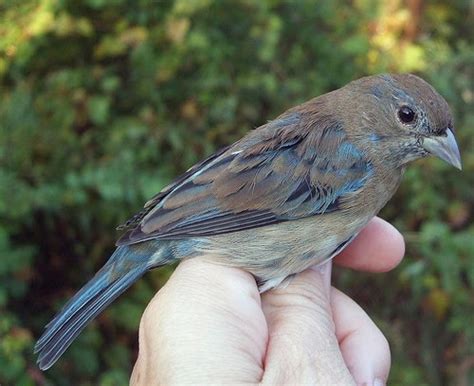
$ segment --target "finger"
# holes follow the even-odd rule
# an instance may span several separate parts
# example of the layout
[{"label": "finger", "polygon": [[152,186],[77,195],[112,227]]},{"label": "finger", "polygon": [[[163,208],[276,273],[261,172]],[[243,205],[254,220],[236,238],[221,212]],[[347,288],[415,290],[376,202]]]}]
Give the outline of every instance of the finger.
[{"label": "finger", "polygon": [[375,216],[348,247],[335,258],[335,262],[339,265],[359,270],[373,272],[385,272],[390,270],[399,264],[403,257],[405,249],[404,239],[398,230],[389,223]]},{"label": "finger", "polygon": [[344,360],[356,382],[360,385],[382,385],[386,383],[389,374],[391,359],[389,346],[387,341],[382,333],[361,307],[346,295],[333,287],[331,293],[331,303],[336,332],[337,337]]},{"label": "finger", "polygon": [[138,385],[171,384],[190,383],[201,384],[230,382],[235,383],[255,383],[261,379],[263,371],[263,362],[267,341],[267,332],[265,319],[260,307],[260,297],[253,277],[244,271],[207,262],[199,257],[182,262],[165,285],[149,304],[142,318],[139,333],[139,356],[133,371],[131,384]]},{"label": "finger", "polygon": [[349,385],[353,384],[353,380],[346,366],[338,345],[329,300],[329,291],[327,287],[330,275],[330,265],[327,264],[320,268],[309,269],[295,276],[286,287],[274,289],[262,295],[262,306],[268,325],[269,338],[265,363],[265,373],[262,380],[262,384],[340,384]]}]

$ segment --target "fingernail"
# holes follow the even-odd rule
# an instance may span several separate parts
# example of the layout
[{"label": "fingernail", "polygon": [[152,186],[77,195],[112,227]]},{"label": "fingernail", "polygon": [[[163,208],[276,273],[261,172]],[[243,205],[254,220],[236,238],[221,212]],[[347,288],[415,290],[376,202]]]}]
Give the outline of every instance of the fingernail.
[{"label": "fingernail", "polygon": [[378,378],[376,378],[373,383],[373,386],[385,386],[385,382]]}]

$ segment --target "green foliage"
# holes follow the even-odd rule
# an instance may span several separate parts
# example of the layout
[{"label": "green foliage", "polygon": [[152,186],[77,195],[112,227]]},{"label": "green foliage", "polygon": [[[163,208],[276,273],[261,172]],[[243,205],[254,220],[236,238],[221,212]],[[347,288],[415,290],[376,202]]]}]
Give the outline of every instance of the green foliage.
[{"label": "green foliage", "polygon": [[407,235],[407,258],[397,270],[382,276],[336,271],[336,283],[368,309],[393,344],[392,385],[473,383],[474,327],[474,236],[472,187],[474,183],[474,83],[473,8],[469,0],[427,2],[422,9],[408,8],[399,1],[375,2],[369,0],[324,2],[271,0],[261,1],[182,0],[144,1],[67,0],[9,1],[0,4],[0,256],[0,384],[31,385],[126,385],[136,353],[136,334],[140,315],[153,293],[163,284],[170,270],[164,269],[146,276],[86,330],[50,372],[42,373],[35,367],[32,347],[42,328],[68,297],[84,283],[111,253],[117,234],[112,230],[176,175],[223,144],[227,144],[291,106],[366,74],[383,71],[416,71],[433,83],[449,101],[455,113],[465,169],[460,174],[438,160],[427,160],[408,170],[402,188],[382,214]]}]

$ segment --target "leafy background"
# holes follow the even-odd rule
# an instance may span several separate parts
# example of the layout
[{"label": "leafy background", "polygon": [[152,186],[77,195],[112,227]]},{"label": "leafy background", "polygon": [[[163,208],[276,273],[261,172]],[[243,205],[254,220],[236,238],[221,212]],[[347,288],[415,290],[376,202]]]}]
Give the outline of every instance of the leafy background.
[{"label": "leafy background", "polygon": [[460,173],[438,160],[422,160],[409,169],[401,189],[382,214],[405,234],[408,254],[401,266],[389,274],[373,275],[336,270],[335,283],[359,302],[375,320],[391,342],[393,361],[390,385],[470,385],[474,383],[474,235],[473,223],[474,137],[474,3],[469,0],[308,1],[198,0],[139,1],[115,0],[4,0],[0,7],[0,385],[126,385],[137,351],[136,334],[142,310],[170,273],[170,268],[150,273],[88,327],[54,368],[44,374],[36,368],[32,348],[43,327],[61,305],[91,276],[111,252],[118,234],[113,230],[165,184],[196,161],[294,105],[364,75],[386,71],[419,73],[445,96],[454,110],[464,169]]}]

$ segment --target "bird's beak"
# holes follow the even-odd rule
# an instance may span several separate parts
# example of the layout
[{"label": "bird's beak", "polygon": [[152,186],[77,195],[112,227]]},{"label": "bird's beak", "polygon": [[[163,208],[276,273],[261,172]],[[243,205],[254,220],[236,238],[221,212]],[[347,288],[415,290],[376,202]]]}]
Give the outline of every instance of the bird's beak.
[{"label": "bird's beak", "polygon": [[422,146],[425,150],[450,164],[460,170],[462,170],[461,159],[459,149],[452,131],[448,128],[446,131],[446,135],[441,136],[425,137]]}]

